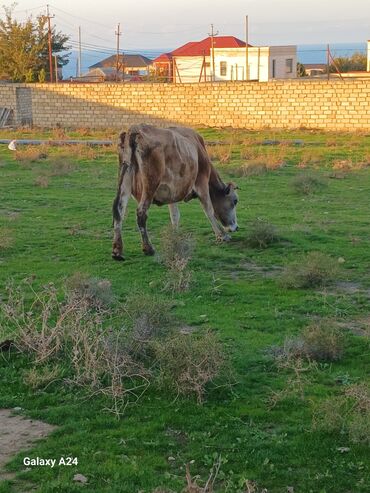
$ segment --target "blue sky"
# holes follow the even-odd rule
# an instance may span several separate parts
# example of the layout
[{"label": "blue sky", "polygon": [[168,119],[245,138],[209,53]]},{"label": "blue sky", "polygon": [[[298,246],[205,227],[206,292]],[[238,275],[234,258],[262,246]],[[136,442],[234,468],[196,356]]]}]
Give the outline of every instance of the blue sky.
[{"label": "blue sky", "polygon": [[[190,40],[198,40],[206,37],[212,22],[220,34],[229,34],[244,38],[244,18],[248,13],[250,22],[250,43],[262,45],[363,42],[370,38],[370,0],[289,0],[182,0],[178,2],[174,0],[104,0],[100,3],[89,0],[52,0],[50,11],[56,16],[53,20],[59,30],[71,35],[73,41],[77,41],[77,28],[81,25],[83,42],[97,47],[114,48],[115,44],[114,33],[117,23],[121,23],[122,35],[120,39],[122,48],[128,50],[144,48],[151,49],[174,48]],[[45,12],[45,4],[41,5],[39,0],[21,0],[15,8],[15,16],[20,19],[26,15]]]}]

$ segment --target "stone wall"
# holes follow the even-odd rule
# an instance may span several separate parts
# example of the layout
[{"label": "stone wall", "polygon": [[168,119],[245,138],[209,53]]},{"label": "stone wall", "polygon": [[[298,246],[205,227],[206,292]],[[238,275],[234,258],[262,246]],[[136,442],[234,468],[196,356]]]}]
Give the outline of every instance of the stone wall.
[{"label": "stone wall", "polygon": [[[229,127],[257,129],[268,127],[293,129],[300,127],[339,131],[370,130],[370,80],[299,80],[273,81],[265,83],[251,82],[226,82],[191,84],[168,84],[164,83],[90,84],[63,83],[55,84],[0,84],[0,106],[13,106],[18,124],[25,116],[30,116],[34,125],[45,127],[63,126],[72,127],[111,127],[120,128],[134,123],[147,122],[159,125],[180,124],[195,126]],[[21,89],[27,88],[27,97]]]}]

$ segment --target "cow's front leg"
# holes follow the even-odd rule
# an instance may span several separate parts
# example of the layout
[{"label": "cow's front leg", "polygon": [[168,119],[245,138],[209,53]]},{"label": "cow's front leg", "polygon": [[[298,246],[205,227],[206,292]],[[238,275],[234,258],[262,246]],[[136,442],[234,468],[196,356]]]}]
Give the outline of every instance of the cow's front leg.
[{"label": "cow's front leg", "polygon": [[124,165],[121,170],[119,186],[118,188],[116,197],[113,204],[113,225],[114,233],[112,255],[113,260],[124,260],[123,253],[123,244],[121,231],[123,219],[125,215],[127,206],[131,193],[131,177],[127,167]]},{"label": "cow's front leg", "polygon": [[147,212],[150,206],[151,202],[149,199],[142,199],[139,204],[137,211],[137,223],[142,239],[142,249],[145,255],[154,255],[155,251],[153,247],[150,242],[148,235],[146,226],[147,218]]},{"label": "cow's front leg", "polygon": [[217,241],[230,241],[230,237],[223,228],[218,222],[215,216],[214,210],[211,199],[209,194],[208,187],[204,187],[196,190],[197,193],[204,211],[210,222],[213,230],[215,234]]},{"label": "cow's front leg", "polygon": [[175,203],[168,205],[170,214],[171,223],[174,228],[178,228],[179,224],[180,216],[180,212],[177,204]]}]

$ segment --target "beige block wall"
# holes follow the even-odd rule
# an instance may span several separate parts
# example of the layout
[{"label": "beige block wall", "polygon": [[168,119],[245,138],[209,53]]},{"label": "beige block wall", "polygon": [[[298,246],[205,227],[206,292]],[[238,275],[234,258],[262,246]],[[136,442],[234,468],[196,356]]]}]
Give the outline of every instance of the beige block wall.
[{"label": "beige block wall", "polygon": [[16,87],[32,87],[32,116],[34,125],[48,127],[59,125],[71,127],[88,127],[95,128],[110,127],[121,128],[134,123],[146,122],[164,126],[172,123],[193,126],[229,127],[254,129],[267,128],[284,128],[291,129],[303,127],[327,130],[349,131],[361,129],[370,131],[370,80],[299,80],[273,81],[265,83],[249,82],[226,82],[191,84],[141,83],[113,84],[71,84],[67,83],[22,85],[16,84],[0,86],[0,106],[10,105],[17,111]]}]

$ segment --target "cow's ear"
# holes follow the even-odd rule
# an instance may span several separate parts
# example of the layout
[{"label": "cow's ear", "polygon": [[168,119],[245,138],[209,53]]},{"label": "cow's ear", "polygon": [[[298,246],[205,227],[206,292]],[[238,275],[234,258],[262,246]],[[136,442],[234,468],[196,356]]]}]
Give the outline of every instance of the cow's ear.
[{"label": "cow's ear", "polygon": [[124,131],[122,131],[119,136],[119,139],[118,146],[122,148],[124,147],[124,144],[126,136],[126,132]]},{"label": "cow's ear", "polygon": [[239,189],[235,183],[231,182],[230,182],[226,185],[225,186],[224,191],[225,195],[227,195],[233,190]]}]

